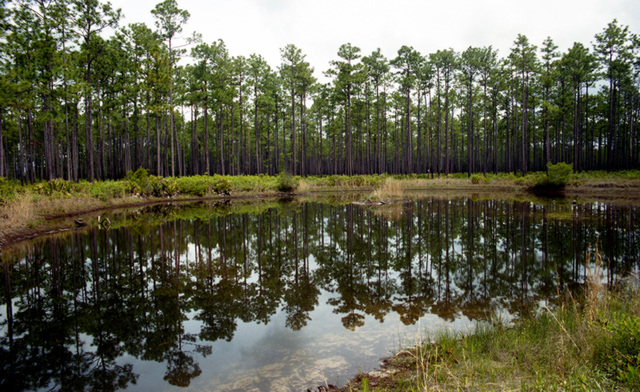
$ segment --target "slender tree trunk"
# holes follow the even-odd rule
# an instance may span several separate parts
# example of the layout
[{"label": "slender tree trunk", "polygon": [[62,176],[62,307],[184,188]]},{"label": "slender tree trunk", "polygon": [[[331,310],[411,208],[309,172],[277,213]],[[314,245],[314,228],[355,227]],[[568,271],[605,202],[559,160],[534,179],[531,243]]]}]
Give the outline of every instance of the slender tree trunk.
[{"label": "slender tree trunk", "polygon": [[204,133],[203,138],[204,136],[205,150],[205,166],[207,175],[211,175],[212,171],[210,159],[211,154],[210,150],[209,141],[209,135],[208,120],[209,116],[208,111],[208,105],[205,101],[204,114]]},{"label": "slender tree trunk", "polygon": [[473,121],[472,94],[472,86],[473,80],[470,74],[469,78],[469,82],[467,88],[468,121],[467,134],[467,147],[468,163],[467,165],[468,177],[470,177],[473,170],[473,156],[472,147]]},{"label": "slender tree trunk", "polygon": [[5,153],[2,128],[3,124],[3,116],[1,112],[0,114],[0,177],[5,177],[7,176],[5,166],[6,168],[5,161]]},{"label": "slender tree trunk", "polygon": [[376,121],[377,155],[377,165],[378,173],[383,173],[383,167],[382,163],[383,158],[382,153],[382,137],[380,129],[380,102],[379,87],[379,83],[376,83]]},{"label": "slender tree trunk", "polygon": [[279,170],[278,164],[279,160],[278,136],[279,124],[279,114],[278,101],[276,98],[275,103],[275,123],[274,134],[273,138],[274,152],[272,166],[271,175],[275,175]]},{"label": "slender tree trunk", "polygon": [[93,143],[92,120],[92,97],[90,89],[91,81],[91,59],[90,54],[87,54],[87,63],[86,78],[85,82],[87,91],[86,90],[85,101],[86,106],[85,113],[85,118],[86,148],[87,152],[86,157],[88,176],[90,182],[94,182],[94,177],[95,173],[94,166]]},{"label": "slender tree trunk", "polygon": [[220,110],[218,129],[218,134],[219,138],[218,142],[219,146],[220,171],[222,175],[225,175],[224,149],[224,140],[223,135],[224,137],[223,118],[223,110],[221,105]]},{"label": "slender tree trunk", "polygon": [[615,158],[614,154],[615,150],[616,124],[616,117],[615,113],[616,101],[616,84],[611,71],[610,70],[609,81],[609,120],[608,124],[607,157],[607,171],[612,171],[615,167]]},{"label": "slender tree trunk", "polygon": [[156,136],[156,176],[162,176],[161,150],[161,143],[160,120],[160,116],[158,112],[154,113],[155,118]]},{"label": "slender tree trunk", "polygon": [[74,124],[72,132],[72,159],[73,181],[76,182],[79,180],[79,149],[78,145],[79,123],[79,115],[78,102],[77,99],[74,103]]},{"label": "slender tree trunk", "polygon": [[295,126],[296,122],[295,111],[295,91],[293,85],[291,87],[291,148],[291,153],[292,159],[291,166],[292,175],[297,175],[297,160],[296,137],[296,133]]},{"label": "slender tree trunk", "polygon": [[23,186],[27,180],[26,175],[28,161],[26,156],[26,152],[25,145],[23,139],[22,124],[20,115],[18,115],[18,125],[19,147],[20,149],[18,153],[17,146],[16,147],[16,151],[14,155],[19,153],[20,160],[19,167],[19,172],[21,183]]},{"label": "slender tree trunk", "polygon": [[301,135],[302,141],[301,139],[300,158],[300,175],[305,177],[307,169],[306,160],[307,159],[306,152],[307,141],[306,140],[306,126],[305,109],[304,111],[305,105],[305,93],[303,92],[300,96],[300,111],[301,131]]},{"label": "slender tree trunk", "polygon": [[70,137],[69,126],[68,101],[65,93],[65,100],[64,104],[65,110],[65,125],[66,147],[66,154],[67,160],[66,158],[67,180],[69,181],[73,181],[72,169],[72,165],[71,142]]},{"label": "slender tree trunk", "polygon": [[347,109],[346,117],[346,145],[345,143],[346,151],[345,158],[346,170],[346,174],[350,176],[353,175],[353,168],[352,145],[352,130],[351,107],[351,85],[349,84],[347,88],[347,104],[346,111]]},{"label": "slender tree trunk", "polygon": [[445,80],[445,114],[444,125],[445,147],[445,174],[448,175],[450,171],[450,164],[449,141],[449,94],[448,92],[449,84],[448,76]]},{"label": "slender tree trunk", "polygon": [[255,156],[255,174],[258,174],[262,172],[261,164],[262,160],[260,153],[259,133],[258,120],[258,93],[257,82],[254,86],[254,118]]},{"label": "slender tree trunk", "polygon": [[528,118],[528,90],[527,86],[528,80],[524,78],[523,74],[524,83],[523,81],[523,91],[522,124],[522,130],[521,137],[522,147],[521,166],[523,175],[527,175],[528,164],[527,166],[528,156],[527,151],[529,146],[527,138]]}]

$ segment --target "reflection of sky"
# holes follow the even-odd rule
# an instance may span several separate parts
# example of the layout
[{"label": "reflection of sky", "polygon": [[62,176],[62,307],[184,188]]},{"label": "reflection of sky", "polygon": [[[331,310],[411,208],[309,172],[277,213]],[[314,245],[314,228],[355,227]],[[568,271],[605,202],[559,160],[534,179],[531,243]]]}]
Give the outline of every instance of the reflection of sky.
[{"label": "reflection of sky", "polygon": [[[286,313],[280,309],[267,325],[252,322],[246,323],[239,322],[232,341],[195,342],[212,345],[212,354],[204,358],[199,353],[191,352],[203,373],[192,381],[189,390],[224,391],[298,391],[327,383],[341,385],[360,371],[374,371],[382,357],[390,355],[402,348],[413,345],[420,339],[424,340],[444,330],[459,331],[469,331],[474,325],[466,316],[449,324],[435,315],[425,315],[415,325],[405,326],[395,312],[390,312],[382,324],[371,316],[365,316],[365,325],[353,331],[344,328],[341,319],[345,314],[335,314],[332,307],[326,301],[335,295],[322,290],[318,306],[310,313],[311,321],[298,332],[285,327]],[[134,363],[134,373],[140,374],[136,385],[129,385],[128,391],[160,391],[179,390],[163,380],[166,369],[165,364],[139,361],[130,357],[123,357],[121,363]],[[200,330],[200,322],[193,319],[194,313],[189,313],[189,321],[184,323],[185,333],[197,334]],[[183,348],[186,352],[191,351],[192,343],[183,343]]]},{"label": "reflection of sky", "polygon": [[[362,231],[368,228],[370,212],[366,212],[364,220],[355,222],[353,240],[361,245],[353,255],[356,272],[353,287],[346,288],[345,277],[337,272],[328,282],[312,279],[321,291],[307,325],[297,332],[287,327],[287,312],[281,309],[271,316],[269,324],[245,323],[236,317],[232,341],[188,341],[187,336],[198,337],[203,323],[195,319],[203,309],[186,312],[183,327],[182,350],[194,359],[202,373],[192,380],[188,390],[225,391],[290,391],[300,391],[323,383],[342,384],[357,373],[376,369],[380,358],[438,334],[444,330],[467,331],[475,324],[466,317],[474,317],[475,302],[484,295],[492,296],[486,308],[492,310],[491,317],[508,323],[513,317],[509,305],[521,302],[517,297],[538,300],[529,296],[543,291],[548,282],[528,278],[533,275],[557,279],[558,271],[554,268],[570,268],[582,276],[585,266],[572,264],[571,254],[566,259],[549,252],[549,265],[544,262],[544,250],[540,244],[542,229],[540,220],[526,219],[514,212],[510,219],[509,240],[502,240],[503,220],[491,225],[484,231],[483,219],[477,217],[472,239],[464,223],[449,226],[449,232],[438,241],[420,235],[434,231],[428,221],[440,217],[427,208],[421,231],[413,226],[412,237],[403,238],[404,223],[380,222],[390,230],[381,247],[389,251],[390,266],[382,268],[382,286],[391,281],[390,301],[395,305],[404,305],[411,287],[425,285],[426,292],[414,293],[418,297],[426,295],[426,307],[454,321],[448,322],[434,314],[427,314],[411,326],[404,326],[396,309],[386,309],[383,324],[370,315],[358,314],[364,324],[353,332],[344,327],[343,318],[348,315],[333,313],[340,305],[328,305],[330,298],[338,301],[354,294],[358,306],[372,305],[358,298],[360,286],[371,280],[373,286],[377,281],[377,270],[371,272],[369,268],[376,265],[376,260],[368,260],[362,243],[378,239]],[[312,245],[307,264],[312,277],[324,278],[328,268],[349,268],[346,231],[335,230],[344,222],[326,219],[329,209],[324,216],[323,231],[310,234],[324,239],[323,253],[332,245],[330,263],[324,264]],[[128,386],[127,391],[170,391],[179,390],[164,380],[168,364],[142,360],[126,355],[118,359],[118,365],[133,364],[133,372],[139,375],[137,383]],[[231,276],[249,284],[258,286],[257,237],[251,229],[235,239],[247,244],[247,264],[249,270],[244,271],[244,258],[238,254],[231,236],[227,245],[237,252],[224,252]],[[220,245],[214,244],[211,250],[202,247],[201,260],[196,256],[197,246],[191,242],[179,256],[181,273],[194,281],[201,271],[196,269],[199,261],[205,263],[211,253],[214,269],[220,258]],[[519,229],[523,222],[531,225],[527,235],[537,232],[539,237],[528,238],[525,244],[531,269],[543,271],[535,275],[527,269],[524,273],[516,272],[521,261],[522,238]],[[0,305],[0,336],[6,336],[6,308]],[[82,350],[95,351],[91,336],[81,334]],[[292,264],[281,270],[288,275],[279,277],[290,284],[293,279]],[[150,260],[140,266],[147,277],[154,273]],[[211,354],[205,357],[196,351],[196,345],[211,347]],[[283,220],[284,241],[290,239],[292,234],[284,224],[291,221],[290,216]],[[592,228],[585,224],[592,236],[607,232],[599,226]],[[12,299],[14,316],[24,304],[18,299]],[[469,249],[480,259],[477,263],[468,263]],[[571,226],[556,224],[555,236],[563,229],[571,231]],[[154,280],[146,279],[148,292],[153,293]],[[451,314],[442,311],[450,300],[453,307]],[[491,247],[496,253],[497,265],[492,267]],[[85,259],[86,271],[92,271],[92,260]],[[220,282],[222,277],[214,271],[213,284]],[[412,246],[409,265],[406,258],[409,242]],[[87,279],[86,290],[93,290],[92,279]],[[460,215],[450,214],[453,223],[460,221]],[[404,284],[409,274],[413,280],[410,287]],[[299,267],[304,270],[303,258],[299,252]],[[555,271],[548,274],[543,270],[552,266]],[[625,230],[626,224],[610,230]],[[487,281],[507,287],[492,287]],[[65,298],[72,298],[73,292],[65,292]],[[466,248],[471,240],[476,240],[472,248]],[[494,243],[486,234],[497,236]],[[501,218],[499,211],[491,220]],[[497,275],[487,277],[491,270]],[[336,290],[329,293],[321,288]],[[280,296],[281,305],[287,300]],[[48,295],[44,290],[37,295]],[[445,248],[449,257],[446,263]],[[187,292],[180,292],[183,299]]]}]

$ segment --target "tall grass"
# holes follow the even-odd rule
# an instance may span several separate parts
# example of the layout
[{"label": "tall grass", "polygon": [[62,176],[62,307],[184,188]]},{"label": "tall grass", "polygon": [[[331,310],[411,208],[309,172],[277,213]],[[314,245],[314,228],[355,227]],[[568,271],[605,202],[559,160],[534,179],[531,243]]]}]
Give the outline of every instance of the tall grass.
[{"label": "tall grass", "polygon": [[374,190],[371,194],[371,199],[378,200],[386,200],[396,198],[401,198],[404,194],[404,189],[401,181],[391,178],[386,178],[382,185]]},{"label": "tall grass", "polygon": [[24,195],[23,197],[19,197],[11,201],[13,202],[4,205],[0,205],[0,234],[9,232],[24,225],[24,222],[30,222],[34,220],[35,214],[35,210],[33,207],[32,195]]}]

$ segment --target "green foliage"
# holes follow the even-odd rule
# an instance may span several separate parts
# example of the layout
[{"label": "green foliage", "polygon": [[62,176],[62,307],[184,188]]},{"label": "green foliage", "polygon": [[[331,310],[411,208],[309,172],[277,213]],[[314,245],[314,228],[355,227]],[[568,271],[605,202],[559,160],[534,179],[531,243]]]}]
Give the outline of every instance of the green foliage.
[{"label": "green foliage", "polygon": [[177,186],[177,190],[181,195],[202,196],[213,194],[229,194],[232,188],[231,183],[227,177],[223,176],[202,176],[198,175],[196,176],[184,177],[176,178],[175,181]]},{"label": "green foliage", "polygon": [[640,389],[640,319],[637,315],[621,314],[614,314],[613,322],[604,326],[604,328],[609,334],[608,340],[597,356],[600,366],[611,376],[617,379],[633,389]]},{"label": "green foliage", "polygon": [[298,186],[298,181],[294,177],[287,173],[281,172],[278,176],[276,184],[276,189],[281,192],[293,192]]},{"label": "green foliage", "polygon": [[176,181],[179,193],[184,195],[203,196],[211,192],[210,185],[207,176],[192,176],[190,177],[180,177],[176,179]]},{"label": "green foliage", "polygon": [[105,181],[103,182],[96,182],[88,188],[91,196],[99,199],[103,201],[107,201],[118,198],[122,198],[126,195],[127,191],[126,184],[121,181]]},{"label": "green foliage", "polygon": [[0,177],[0,205],[5,203],[10,200],[12,200],[15,195],[16,191],[16,187],[12,183],[8,181],[4,177]]},{"label": "green foliage", "polygon": [[123,183],[123,185],[127,194],[154,197],[169,197],[177,195],[179,189],[175,178],[166,178],[150,175],[149,175],[147,170],[143,168],[139,168],[136,172],[129,171]]},{"label": "green foliage", "polygon": [[361,391],[364,392],[369,392],[370,390],[369,385],[369,381],[367,377],[364,377],[361,381]]},{"label": "green foliage", "polygon": [[548,171],[548,175],[536,174],[529,178],[529,184],[534,188],[564,188],[571,180],[573,172],[573,164],[569,164],[561,162],[554,165],[550,161],[547,165]]},{"label": "green foliage", "polygon": [[57,195],[69,195],[75,191],[75,185],[71,182],[67,181],[63,179],[54,179],[47,182],[40,182],[34,185],[33,189],[35,193],[48,196]]},{"label": "green foliage", "polygon": [[230,193],[231,189],[232,188],[231,183],[228,178],[219,176],[215,176],[213,179],[213,184],[212,182],[211,188],[214,193],[227,195]]},{"label": "green foliage", "polygon": [[570,181],[573,171],[573,164],[569,164],[562,162],[558,163],[554,165],[549,162],[547,165],[548,170],[549,184],[553,186],[565,186]]},{"label": "green foliage", "polygon": [[472,183],[474,184],[478,184],[483,180],[482,176],[478,174],[475,174],[470,177]]},{"label": "green foliage", "polygon": [[318,186],[337,187],[358,187],[375,188],[384,183],[385,179],[390,176],[383,174],[381,175],[355,175],[351,176],[345,175],[333,175],[321,177],[307,177],[305,180]]}]

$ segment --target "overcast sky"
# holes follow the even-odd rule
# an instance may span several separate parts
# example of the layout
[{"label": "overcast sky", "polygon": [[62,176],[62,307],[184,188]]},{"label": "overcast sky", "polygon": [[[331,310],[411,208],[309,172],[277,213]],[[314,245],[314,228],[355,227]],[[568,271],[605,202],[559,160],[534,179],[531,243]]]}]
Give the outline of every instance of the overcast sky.
[{"label": "overcast sky", "polygon": [[[591,47],[595,34],[600,32],[615,18],[634,33],[640,34],[640,0],[442,0],[436,1],[394,0],[178,0],[178,6],[192,14],[181,35],[185,39],[194,32],[201,33],[205,42],[210,43],[218,39],[223,40],[232,56],[260,54],[275,68],[280,64],[280,48],[290,43],[300,48],[319,78],[329,66],[329,62],[336,59],[339,46],[347,42],[362,48],[362,55],[368,55],[379,46],[386,58],[393,59],[402,45],[412,46],[424,55],[443,49],[451,48],[460,52],[471,46],[492,46],[498,50],[501,57],[506,56],[518,33],[528,36],[531,43],[539,47],[548,35],[563,51],[577,41]],[[150,12],[160,0],[112,0],[113,7],[121,8],[125,17],[121,25],[137,22],[143,22],[155,29],[154,20]]]}]

